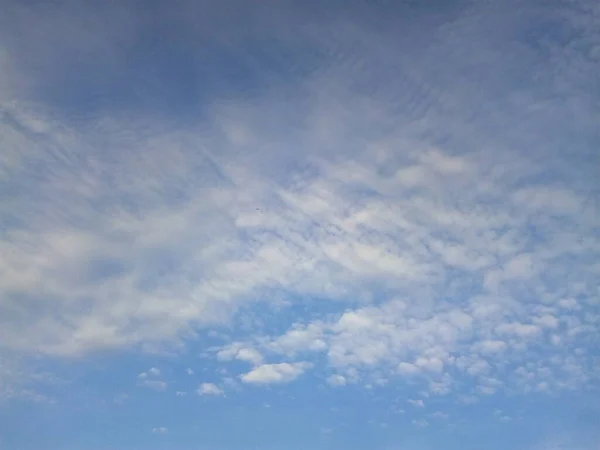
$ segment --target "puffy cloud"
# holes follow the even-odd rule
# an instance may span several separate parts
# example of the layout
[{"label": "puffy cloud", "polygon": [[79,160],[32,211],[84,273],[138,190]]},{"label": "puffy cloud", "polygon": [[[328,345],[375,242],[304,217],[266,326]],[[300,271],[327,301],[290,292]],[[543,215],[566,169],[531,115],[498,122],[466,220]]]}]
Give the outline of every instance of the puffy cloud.
[{"label": "puffy cloud", "polygon": [[537,317],[533,318],[533,322],[537,325],[542,327],[547,328],[553,329],[558,327],[559,323],[559,320],[555,317],[551,315],[547,314],[540,317]]},{"label": "puffy cloud", "polygon": [[419,357],[415,362],[415,366],[416,366],[424,370],[435,372],[443,372],[443,363],[440,359],[436,358],[429,358]]},{"label": "puffy cloud", "polygon": [[241,343],[233,343],[221,349],[217,353],[217,358],[221,361],[229,361],[234,359],[251,363],[251,364],[256,365],[260,364],[263,360],[262,356],[255,348],[246,347]]},{"label": "puffy cloud", "polygon": [[337,374],[335,374],[328,377],[327,380],[328,383],[333,386],[344,386],[348,383],[347,382],[346,378],[344,376]]},{"label": "puffy cloud", "polygon": [[197,390],[198,395],[219,396],[224,394],[224,392],[220,387],[213,383],[211,383],[205,382],[201,384]]},{"label": "puffy cloud", "polygon": [[311,368],[311,364],[304,362],[299,362],[295,363],[264,364],[255,368],[249,372],[240,376],[240,378],[244,383],[253,384],[263,384],[286,383],[292,381],[304,373],[307,369]]},{"label": "puffy cloud", "polygon": [[410,363],[404,362],[400,362],[397,369],[399,374],[404,375],[413,375],[419,373],[420,373],[420,368],[415,365]]},{"label": "puffy cloud", "polygon": [[497,340],[482,340],[484,341],[477,342],[474,346],[474,350],[488,355],[491,354],[501,353],[507,348],[507,344],[503,341]]},{"label": "puffy cloud", "polygon": [[411,399],[407,400],[408,403],[416,407],[423,408],[425,405],[423,400],[421,399]]},{"label": "puffy cloud", "polygon": [[521,338],[531,338],[535,337],[539,335],[541,331],[539,327],[535,325],[531,324],[513,323],[502,323],[496,327],[496,332],[501,335],[505,335],[514,336]]}]

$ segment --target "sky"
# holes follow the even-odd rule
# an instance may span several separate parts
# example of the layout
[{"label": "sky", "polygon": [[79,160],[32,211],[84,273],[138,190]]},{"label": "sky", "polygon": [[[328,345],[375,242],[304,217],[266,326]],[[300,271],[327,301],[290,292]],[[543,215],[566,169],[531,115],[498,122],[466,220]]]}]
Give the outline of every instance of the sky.
[{"label": "sky", "polygon": [[153,1],[0,0],[0,450],[49,450],[337,450],[600,450],[600,81],[600,3],[593,0],[375,0]]}]

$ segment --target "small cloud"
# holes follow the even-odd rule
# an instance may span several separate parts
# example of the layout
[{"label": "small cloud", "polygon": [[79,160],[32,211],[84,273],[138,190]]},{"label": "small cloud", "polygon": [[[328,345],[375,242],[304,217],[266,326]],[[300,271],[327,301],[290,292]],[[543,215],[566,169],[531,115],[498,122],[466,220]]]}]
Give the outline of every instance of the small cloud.
[{"label": "small cloud", "polygon": [[559,322],[557,318],[551,315],[542,315],[544,316],[534,318],[533,321],[535,324],[540,326],[544,328],[548,328],[553,329],[557,328],[559,324]]},{"label": "small cloud", "polygon": [[488,373],[491,369],[490,365],[484,360],[478,360],[468,367],[467,372],[469,375],[474,376],[482,375]]},{"label": "small cloud", "polygon": [[408,403],[416,407],[418,407],[422,408],[425,406],[423,400],[419,399],[416,400],[410,399],[406,401],[408,402]]},{"label": "small cloud", "polygon": [[558,303],[561,308],[569,310],[577,310],[581,309],[577,301],[573,298],[569,298],[561,300]]},{"label": "small cloud", "polygon": [[544,381],[537,384],[536,389],[537,391],[542,392],[548,392],[550,389],[550,384]]},{"label": "small cloud", "polygon": [[187,395],[187,392],[183,391],[176,391],[175,395],[179,397],[182,397]]},{"label": "small cloud", "polygon": [[431,413],[431,417],[436,419],[443,420],[447,420],[449,417],[449,415],[445,413],[437,411],[432,414]]},{"label": "small cloud", "polygon": [[471,395],[462,395],[458,397],[458,403],[468,405],[476,404],[480,401],[478,397]]},{"label": "small cloud", "polygon": [[524,324],[516,322],[512,323],[505,323],[501,324],[496,327],[496,331],[498,334],[507,335],[517,336],[521,338],[531,338],[536,336],[540,334],[540,328],[536,325],[528,324]]},{"label": "small cloud", "polygon": [[189,375],[193,375],[194,373],[194,372],[191,368],[187,368],[186,371],[187,374]]},{"label": "small cloud", "polygon": [[491,395],[495,394],[497,390],[496,387],[492,386],[477,386],[477,392],[484,395]]},{"label": "small cloud", "polygon": [[231,377],[224,377],[222,381],[225,386],[235,389],[239,389],[239,384],[236,379],[235,379]]},{"label": "small cloud", "polygon": [[503,352],[507,348],[507,344],[503,341],[499,340],[484,340],[475,345],[475,349],[481,353],[487,355],[497,354]]},{"label": "small cloud", "polygon": [[168,432],[168,428],[164,427],[156,427],[152,429],[152,433],[155,434],[167,434]]},{"label": "small cloud", "polygon": [[120,394],[116,396],[115,397],[113,401],[118,404],[122,404],[127,401],[127,399],[130,397],[126,394]]},{"label": "small cloud", "polygon": [[429,426],[429,422],[423,419],[418,419],[420,420],[413,420],[412,423],[415,426],[420,428],[424,428],[428,426]]},{"label": "small cloud", "polygon": [[439,373],[443,371],[443,363],[440,359],[436,358],[431,358],[419,357],[415,362],[415,366],[426,371],[435,372]]},{"label": "small cloud", "polygon": [[309,368],[313,366],[309,363],[303,362],[299,362],[295,363],[264,364],[264,365],[257,367],[249,372],[240,376],[240,378],[244,383],[257,384],[287,383],[294,380],[305,372]]},{"label": "small cloud", "polygon": [[138,374],[137,378],[140,379],[146,379],[148,376],[146,372],[141,372],[143,373]]},{"label": "small cloud", "polygon": [[347,382],[346,378],[343,376],[338,374],[334,374],[327,378],[327,382],[332,386],[344,386],[348,383]]},{"label": "small cloud", "polygon": [[262,355],[256,350],[251,348],[243,348],[239,350],[236,356],[237,360],[248,362],[254,365],[257,365],[261,363],[263,359]]},{"label": "small cloud", "polygon": [[202,383],[196,392],[200,395],[211,395],[216,396],[223,395],[224,391],[214,383]]},{"label": "small cloud", "polygon": [[419,373],[420,371],[419,367],[413,364],[405,362],[400,362],[397,368],[398,373],[402,375],[414,375]]},{"label": "small cloud", "polygon": [[140,384],[143,386],[156,391],[165,391],[167,388],[167,383],[163,381],[159,380],[150,380],[144,379]]},{"label": "small cloud", "polygon": [[237,342],[224,347],[224,348],[217,352],[217,359],[220,361],[225,361],[238,360],[251,363],[253,365],[258,365],[262,363],[263,359],[262,354],[253,348],[245,346],[244,344]]},{"label": "small cloud", "polygon": [[160,376],[161,372],[158,368],[154,367],[153,367],[148,370],[148,373],[153,376]]}]

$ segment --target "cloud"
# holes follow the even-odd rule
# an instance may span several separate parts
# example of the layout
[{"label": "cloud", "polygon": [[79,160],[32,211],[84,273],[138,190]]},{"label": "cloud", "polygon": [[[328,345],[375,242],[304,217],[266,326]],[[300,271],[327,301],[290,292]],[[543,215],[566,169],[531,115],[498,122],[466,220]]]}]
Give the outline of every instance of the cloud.
[{"label": "cloud", "polygon": [[413,400],[415,399],[410,399],[406,401],[408,402],[408,403],[416,407],[423,408],[425,405],[422,399]]},{"label": "cloud", "polygon": [[415,419],[417,420],[413,420],[412,423],[413,425],[419,428],[425,428],[429,426],[429,422],[423,419]]},{"label": "cloud", "polygon": [[327,378],[327,382],[332,386],[344,386],[348,383],[347,382],[346,378],[344,376],[337,374],[333,374],[335,375],[332,375]]},{"label": "cloud", "polygon": [[414,375],[420,373],[420,368],[415,365],[410,363],[402,362],[398,364],[398,369],[397,367],[398,372],[402,375]]},{"label": "cloud", "polygon": [[494,354],[503,352],[507,348],[507,344],[503,341],[499,340],[485,340],[480,342],[476,343],[475,350],[487,355],[488,354]]},{"label": "cloud", "polygon": [[438,411],[437,411],[430,415],[432,416],[430,417],[441,420],[446,420],[450,417],[449,414]]},{"label": "cloud", "polygon": [[156,391],[165,391],[169,385],[165,382],[160,380],[152,380],[144,379],[144,380],[140,382],[140,385]]},{"label": "cloud", "polygon": [[243,343],[233,343],[226,347],[221,349],[217,353],[217,359],[221,361],[230,361],[234,359],[251,363],[251,364],[256,365],[260,364],[263,360],[262,355],[256,350],[252,348],[244,347]]},{"label": "cloud", "polygon": [[156,427],[152,429],[152,433],[155,434],[168,434],[168,428],[164,427]]},{"label": "cloud", "polygon": [[293,381],[311,367],[311,364],[304,362],[299,362],[295,363],[264,364],[255,368],[249,372],[240,376],[240,378],[244,383],[253,384],[264,384],[285,383]]},{"label": "cloud", "polygon": [[[47,15],[21,12],[12,5],[1,28],[0,60],[7,69],[0,76],[1,129],[6,156],[0,169],[0,188],[11,195],[0,205],[4,234],[0,247],[0,347],[10,352],[61,359],[87,356],[101,350],[158,351],[195,345],[208,329],[233,324],[231,342],[214,351],[218,362],[241,361],[254,367],[239,378],[246,383],[290,382],[308,369],[307,361],[350,382],[407,379],[431,395],[447,395],[460,386],[469,386],[460,398],[508,391],[535,392],[581,387],[597,376],[590,354],[570,351],[588,348],[598,330],[597,305],[598,211],[595,203],[597,130],[595,105],[589,98],[597,61],[580,48],[595,33],[588,19],[544,9],[543,18],[536,3],[519,6],[520,16],[497,22],[496,8],[474,4],[431,34],[436,44],[403,45],[392,30],[374,31],[361,22],[349,29],[335,21],[325,24],[339,40],[331,53],[331,44],[304,15],[291,25],[294,37],[278,38],[279,27],[252,25],[222,32],[236,39],[204,38],[196,42],[244,41],[246,37],[279,44],[285,49],[308,44],[307,54],[324,54],[324,61],[299,61],[297,66],[312,67],[310,74],[250,72],[238,78],[262,80],[269,88],[249,97],[245,86],[230,86],[218,67],[209,79],[224,80],[207,88],[206,111],[185,111],[186,121],[173,112],[176,83],[160,77],[170,64],[121,70],[136,62],[124,49],[137,47],[138,12],[122,5],[113,10]],[[106,109],[97,102],[65,105],[60,98],[85,98],[75,88],[94,98],[120,98],[119,92],[154,92],[157,97],[138,99],[149,108],[126,105]],[[564,46],[549,38],[538,39],[540,21],[575,30],[572,45]],[[215,50],[190,57],[211,70],[209,54],[228,54],[241,62],[252,52]],[[167,386],[152,369],[140,374],[140,385],[163,391]],[[518,40],[531,35],[552,61],[540,62],[529,43]],[[106,17],[119,17],[118,23],[106,30]],[[82,47],[91,29],[96,39]],[[79,71],[70,69],[69,61],[79,61]],[[120,79],[123,91],[111,91]],[[525,367],[534,358],[540,367]]]},{"label": "cloud", "polygon": [[224,391],[219,387],[215,384],[211,383],[206,383],[206,382],[201,384],[197,390],[197,394],[202,395],[219,396],[224,394]]},{"label": "cloud", "polygon": [[535,337],[540,334],[541,330],[538,326],[530,324],[514,323],[502,323],[496,328],[496,332],[501,335],[509,335],[516,336],[520,338],[530,338]]}]

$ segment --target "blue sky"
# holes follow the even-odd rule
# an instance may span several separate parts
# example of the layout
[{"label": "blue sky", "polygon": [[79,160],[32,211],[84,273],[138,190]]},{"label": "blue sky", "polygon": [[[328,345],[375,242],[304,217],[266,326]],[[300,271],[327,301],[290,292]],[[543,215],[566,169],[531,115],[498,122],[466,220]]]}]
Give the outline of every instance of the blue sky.
[{"label": "blue sky", "polygon": [[0,363],[0,448],[9,450],[200,449],[213,450],[282,449],[408,450],[449,449],[598,450],[600,417],[598,329],[600,322],[600,152],[600,6],[592,0],[379,2],[203,1],[44,2],[0,0]]}]

